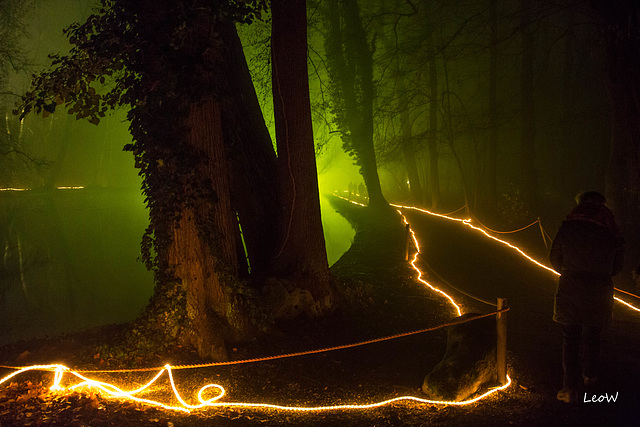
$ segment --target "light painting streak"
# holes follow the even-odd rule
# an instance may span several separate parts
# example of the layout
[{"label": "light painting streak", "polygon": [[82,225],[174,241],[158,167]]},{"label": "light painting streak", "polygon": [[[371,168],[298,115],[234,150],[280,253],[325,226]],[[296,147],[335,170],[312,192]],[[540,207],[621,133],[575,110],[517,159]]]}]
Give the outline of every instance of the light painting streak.
[{"label": "light painting streak", "polygon": [[[468,400],[460,401],[439,401],[426,399],[413,396],[400,396],[383,401],[369,404],[354,404],[310,407],[298,406],[288,406],[263,403],[223,402],[218,401],[226,394],[224,388],[220,385],[211,383],[204,386],[198,391],[197,396],[199,403],[193,405],[186,402],[177,389],[172,373],[172,367],[167,364],[149,381],[141,387],[131,391],[125,391],[111,384],[87,378],[79,373],[59,364],[37,365],[23,368],[1,379],[0,385],[12,378],[24,372],[36,370],[55,371],[54,383],[50,386],[50,390],[62,392],[85,388],[93,389],[106,397],[116,399],[128,399],[136,402],[178,411],[189,413],[195,410],[206,408],[221,408],[228,407],[254,409],[272,409],[301,412],[313,412],[343,410],[362,410],[375,408],[402,401],[411,401],[424,404],[469,405],[509,387],[513,381],[507,375],[507,382],[501,386],[492,388],[480,395]],[[175,397],[182,406],[168,405],[159,401],[137,397],[136,395],[142,393],[154,384],[166,371]],[[66,373],[83,381],[66,388],[61,385],[65,373]],[[207,399],[203,397],[205,392],[210,388],[217,389],[217,395]]]},{"label": "light painting streak", "polygon": [[[462,312],[459,305],[454,301],[452,297],[443,291],[433,286],[422,278],[422,272],[415,264],[420,254],[420,247],[414,231],[410,227],[409,229],[414,245],[416,249],[411,265],[416,272],[418,273],[417,280],[434,291],[441,294],[447,298],[455,308],[458,316],[462,316]],[[399,209],[398,212],[400,214],[405,225],[409,225],[405,217]]]},{"label": "light painting streak", "polygon": [[[549,267],[539,262],[525,253],[522,249],[496,237],[491,235],[483,229],[475,226],[470,223],[472,219],[461,219],[447,216],[416,207],[391,204],[393,206],[399,209],[411,209],[430,215],[453,221],[459,222],[475,230],[480,232],[489,238],[513,249],[534,264],[560,277],[560,273]],[[636,307],[628,302],[624,301],[618,297],[614,296],[614,300],[619,302],[631,309],[640,313],[640,308]]]},{"label": "light painting streak", "polygon": [[[82,186],[58,186],[60,187],[55,187],[59,190],[76,190],[83,189],[86,187]],[[31,191],[31,189],[29,188],[20,188],[8,187],[6,188],[0,188],[0,191]]]},{"label": "light painting streak", "polygon": [[[413,243],[416,249],[413,259],[410,264],[417,273],[417,280],[432,290],[442,295],[449,300],[456,310],[458,316],[462,315],[461,307],[456,303],[452,297],[443,291],[435,287],[422,278],[423,273],[415,264],[417,261],[420,254],[420,246],[413,229],[409,228]],[[364,204],[336,195],[335,196],[358,206],[367,207]],[[402,220],[405,225],[409,225],[409,224],[406,218],[399,209],[397,211],[402,218]],[[453,219],[443,215],[435,214],[444,218]],[[399,206],[391,204],[393,207],[399,207]]]},{"label": "light painting streak", "polygon": [[[362,410],[371,409],[402,401],[411,401],[423,404],[446,405],[455,405],[459,406],[472,404],[510,386],[512,382],[511,378],[507,375],[507,383],[491,389],[471,399],[462,401],[440,401],[421,398],[413,396],[401,396],[374,403],[308,407],[298,406],[288,406],[263,403],[223,402],[218,401],[227,393],[220,384],[211,383],[204,386],[198,391],[197,396],[199,403],[193,404],[186,402],[179,392],[174,380],[171,367],[168,363],[146,384],[134,390],[126,391],[112,384],[88,378],[61,364],[37,365],[21,368],[0,380],[0,385],[12,378],[24,372],[36,370],[54,371],[55,375],[53,383],[49,390],[61,392],[87,388],[92,389],[109,398],[118,399],[125,399],[166,409],[180,411],[189,413],[194,410],[218,407],[229,407],[253,409],[271,409],[301,412],[334,411],[339,410]],[[166,372],[175,398],[182,406],[169,405],[158,401],[136,396],[148,389]],[[463,313],[451,296],[433,286],[422,278],[422,272],[415,264],[420,254],[420,247],[414,231],[409,228],[416,250],[411,265],[418,274],[417,280],[436,292],[442,294],[453,304],[459,316]],[[66,388],[61,385],[65,373],[82,381]],[[216,389],[218,393],[209,399],[203,397],[205,392],[210,389]],[[364,204],[338,196],[336,196],[356,205],[367,207]],[[403,214],[398,210],[405,224],[409,225]],[[450,219],[444,215],[434,214]]]},{"label": "light painting streak", "polygon": [[637,312],[640,312],[640,309],[627,302],[623,300],[618,297],[614,296],[614,300],[615,300],[621,303],[631,309]]}]

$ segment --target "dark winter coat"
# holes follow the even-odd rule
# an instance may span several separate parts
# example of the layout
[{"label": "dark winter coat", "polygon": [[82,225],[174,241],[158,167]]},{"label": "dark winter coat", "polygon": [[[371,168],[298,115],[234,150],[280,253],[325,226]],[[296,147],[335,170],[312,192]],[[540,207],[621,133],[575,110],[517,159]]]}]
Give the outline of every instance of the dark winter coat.
[{"label": "dark winter coat", "polygon": [[561,274],[559,280],[555,299],[553,321],[565,324],[603,325],[611,321],[613,298],[613,286],[612,277],[622,270],[623,254],[623,243],[616,230],[608,224],[570,214],[561,226],[553,242],[550,255],[550,260],[555,270]]}]

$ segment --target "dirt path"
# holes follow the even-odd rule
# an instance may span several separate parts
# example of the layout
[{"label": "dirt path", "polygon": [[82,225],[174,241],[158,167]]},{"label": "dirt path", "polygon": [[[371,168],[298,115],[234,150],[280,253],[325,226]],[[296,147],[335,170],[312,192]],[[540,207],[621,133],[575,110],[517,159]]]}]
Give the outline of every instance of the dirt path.
[{"label": "dirt path", "polygon": [[[447,283],[467,294],[492,303],[499,297],[506,298],[511,309],[508,314],[508,348],[511,372],[519,386],[542,393],[545,397],[543,405],[549,412],[549,418],[566,415],[569,422],[575,409],[566,411],[562,404],[555,400],[555,394],[561,386],[562,371],[561,362],[561,334],[559,326],[551,320],[556,279],[554,274],[534,264],[509,247],[487,238],[480,233],[460,223],[436,217],[406,208],[404,212],[421,244],[421,265],[427,272],[427,279],[450,290],[455,299],[462,301],[465,311],[489,312],[492,307],[448,287]],[[576,414],[589,424],[598,420],[617,425],[629,422],[640,423],[638,411],[640,399],[640,315],[617,303],[614,310],[614,324],[604,333],[602,346],[603,360],[603,373],[600,384],[594,391],[597,395],[618,393],[617,403],[584,403],[584,393],[580,394],[581,403]]]}]

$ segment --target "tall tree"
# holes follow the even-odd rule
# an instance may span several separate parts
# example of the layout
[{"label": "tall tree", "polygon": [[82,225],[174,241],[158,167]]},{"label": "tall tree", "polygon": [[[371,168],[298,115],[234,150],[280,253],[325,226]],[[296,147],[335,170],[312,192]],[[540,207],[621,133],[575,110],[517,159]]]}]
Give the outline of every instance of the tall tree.
[{"label": "tall tree", "polygon": [[300,287],[310,291],[316,302],[316,308],[320,313],[331,308],[333,297],[330,285],[330,277],[320,213],[320,206],[310,103],[307,61],[307,27],[306,0],[272,0],[272,83],[278,157],[278,173],[279,191],[282,210],[279,215],[281,227],[280,232],[279,248],[274,258],[275,273],[281,277],[293,274],[293,278]]},{"label": "tall tree", "polygon": [[376,208],[383,208],[388,206],[381,189],[376,160],[373,138],[373,111],[374,95],[372,47],[369,42],[361,20],[360,9],[357,0],[329,0],[323,6],[328,28],[325,34],[325,49],[329,73],[333,88],[333,107],[344,144],[345,150],[355,158],[365,183],[369,197],[369,206]]},{"label": "tall tree", "polygon": [[439,159],[439,153],[437,144],[438,126],[439,103],[438,80],[438,73],[436,63],[436,55],[433,40],[433,32],[430,32],[427,41],[429,57],[429,127],[427,139],[428,143],[429,161],[430,162],[429,173],[431,189],[431,208],[436,210],[439,206],[441,197],[440,184]]},{"label": "tall tree", "polygon": [[610,155],[606,187],[607,196],[610,204],[620,222],[629,246],[629,256],[627,262],[635,265],[640,257],[640,245],[636,237],[640,234],[640,162],[640,76],[637,72],[640,68],[640,3],[630,0],[619,0],[605,4],[594,0],[587,2],[594,13],[599,31],[600,44],[595,49],[605,71],[604,78],[609,95],[612,117]]},{"label": "tall tree", "polygon": [[0,133],[0,179],[4,184],[15,185],[12,178],[17,165],[23,163],[29,166],[39,163],[27,153],[21,143],[22,135],[22,123],[17,124],[13,123],[10,117],[10,111],[17,95],[8,87],[7,77],[16,72],[26,71],[28,63],[20,41],[25,36],[24,21],[27,14],[31,11],[32,1],[6,0],[0,0],[0,115],[2,122]]},{"label": "tall tree", "polygon": [[498,66],[498,31],[497,0],[490,0],[489,19],[489,30],[490,34],[489,47],[489,106],[488,104],[489,113],[488,124],[489,128],[487,158],[487,203],[491,212],[497,208],[497,163],[498,129],[497,80]]},{"label": "tall tree", "polygon": [[535,107],[534,71],[535,49],[535,34],[532,19],[531,2],[520,0],[520,12],[521,56],[522,60],[521,67],[521,129],[520,152],[520,179],[524,202],[529,210],[534,209],[536,202],[536,193],[537,189],[535,163],[535,142],[536,130]]},{"label": "tall tree", "polygon": [[[134,143],[126,148],[134,153],[141,174],[151,222],[142,242],[143,256],[156,275],[156,288],[151,302],[140,321],[150,330],[155,330],[165,344],[180,342],[195,347],[201,356],[224,360],[227,342],[246,338],[256,331],[250,313],[263,306],[256,289],[267,274],[303,275],[311,263],[289,262],[285,268],[273,269],[280,241],[293,246],[299,259],[319,260],[317,253],[305,258],[309,236],[300,233],[295,217],[287,239],[278,237],[282,232],[280,216],[277,159],[263,121],[234,23],[251,21],[265,8],[265,2],[210,2],[205,0],[155,1],[103,0],[103,8],[81,25],[75,24],[67,31],[73,48],[68,56],[54,57],[54,67],[35,78],[33,90],[25,95],[23,112],[52,112],[63,103],[69,112],[97,124],[108,109],[126,105]],[[294,112],[289,112],[291,97],[305,91],[297,86],[291,94],[285,86],[284,112],[295,119],[285,124],[296,139],[286,141],[295,149],[286,156],[293,172],[307,167],[306,158],[298,156],[296,149],[313,150],[313,139],[299,140],[298,135],[308,136]],[[303,184],[308,176],[295,176],[305,194],[285,203],[283,211],[296,213],[307,205],[305,198],[318,198],[317,188]],[[243,262],[237,218],[241,220],[252,269],[251,282],[238,279],[248,273]],[[308,280],[305,284],[313,289],[327,308],[333,302],[327,290]],[[309,223],[320,223],[319,212],[301,211]],[[293,260],[285,244],[282,260]],[[313,272],[328,273],[325,262]],[[306,172],[315,178],[315,171]]]}]

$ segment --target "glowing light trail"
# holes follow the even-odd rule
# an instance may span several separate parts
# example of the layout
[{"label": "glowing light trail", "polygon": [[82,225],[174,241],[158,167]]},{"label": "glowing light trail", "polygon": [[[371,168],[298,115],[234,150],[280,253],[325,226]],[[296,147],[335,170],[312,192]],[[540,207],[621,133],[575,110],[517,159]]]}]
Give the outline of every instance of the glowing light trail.
[{"label": "glowing light trail", "polygon": [[[420,247],[414,231],[410,227],[409,229],[413,242],[416,248],[416,252],[411,263],[411,265],[418,274],[417,280],[431,289],[436,292],[441,294],[447,298],[455,308],[458,316],[462,316],[462,312],[459,305],[454,301],[452,297],[443,291],[433,286],[422,278],[422,272],[415,264],[420,254]],[[399,209],[398,212],[400,214],[405,225],[409,225],[405,217]]]},{"label": "glowing light trail", "polygon": [[513,249],[533,263],[557,275],[560,275],[554,270],[539,262],[527,254],[519,248],[505,241],[491,235],[483,229],[475,226],[471,224],[472,218],[463,219],[455,218],[440,214],[428,211],[428,210],[410,206],[404,206],[392,204],[395,207],[401,209],[409,209],[418,211],[424,213],[453,221],[459,222],[475,230],[480,232],[489,238]]},{"label": "glowing light trail", "polygon": [[[453,221],[459,222],[475,230],[480,232],[489,238],[513,249],[531,262],[542,268],[547,270],[556,276],[560,276],[560,273],[549,267],[539,262],[527,254],[518,247],[496,237],[491,235],[483,229],[475,226],[470,223],[472,219],[462,219],[451,217],[441,214],[436,213],[423,209],[411,206],[406,206],[391,204],[393,206],[399,209],[409,209],[418,211],[430,215]],[[640,312],[640,309],[614,295],[614,300],[615,300],[635,311]],[[616,291],[623,292],[617,289],[615,289]],[[638,297],[636,295],[630,294],[632,295]]]},{"label": "glowing light trail", "polygon": [[[424,404],[467,405],[474,403],[499,391],[508,388],[511,384],[511,378],[507,375],[507,382],[503,385],[490,389],[484,393],[468,400],[460,401],[438,401],[411,396],[399,396],[384,401],[368,404],[353,404],[309,407],[280,405],[264,403],[223,402],[219,401],[226,394],[225,390],[221,385],[212,383],[206,385],[199,389],[197,396],[199,403],[193,404],[186,402],[179,392],[174,380],[171,366],[167,364],[148,382],[135,390],[125,391],[111,384],[88,378],[60,364],[36,365],[24,368],[5,377],[0,380],[0,385],[12,378],[24,372],[36,370],[55,371],[54,383],[49,388],[53,391],[61,391],[88,388],[101,392],[114,399],[127,399],[150,405],[189,413],[198,409],[218,407],[229,407],[253,409],[273,409],[304,412],[344,410],[362,410],[375,408],[401,401],[411,401]],[[135,396],[144,392],[156,382],[166,372],[175,398],[183,406],[170,405],[154,400],[139,397]],[[63,387],[61,384],[65,373],[82,381],[69,387]],[[203,395],[210,389],[215,389],[218,393],[207,399]]]},{"label": "glowing light trail", "polygon": [[[83,189],[86,187],[82,186],[60,186],[55,188],[62,190],[76,190]],[[33,189],[27,188],[20,188],[8,187],[6,188],[0,188],[0,191],[30,191]]]},{"label": "glowing light trail", "polygon": [[[435,287],[422,278],[423,273],[415,264],[417,261],[420,254],[420,246],[413,229],[409,228],[413,243],[416,249],[413,259],[410,263],[412,267],[418,274],[417,279],[418,281],[434,291],[442,295],[449,300],[456,310],[458,316],[463,315],[460,306],[456,303],[452,297],[443,291]],[[363,204],[337,195],[335,196],[356,205],[365,207],[367,206]],[[401,217],[404,224],[406,225],[410,225],[405,217],[399,209],[397,211]],[[443,215],[435,214],[444,218],[453,219]],[[391,204],[397,208],[399,206]]]},{"label": "glowing light trail", "polygon": [[[307,407],[299,406],[287,406],[263,403],[223,402],[218,401],[227,393],[220,384],[211,383],[201,387],[197,394],[199,403],[191,404],[184,400],[178,390],[174,380],[172,369],[178,368],[167,364],[149,381],[141,387],[130,391],[126,391],[112,384],[88,378],[80,373],[60,364],[37,365],[21,368],[0,380],[0,385],[12,378],[24,372],[36,370],[55,371],[54,380],[49,390],[62,392],[85,388],[96,389],[110,398],[119,399],[127,399],[137,402],[172,410],[182,411],[188,413],[194,410],[217,407],[230,407],[254,409],[272,409],[303,412],[346,410],[363,410],[375,408],[402,401],[411,401],[424,404],[457,405],[468,405],[476,402],[510,386],[512,382],[511,378],[507,375],[507,382],[499,387],[495,387],[471,399],[460,401],[440,401],[421,398],[413,396],[400,396],[379,402],[367,404],[355,404]],[[150,388],[166,372],[175,398],[182,406],[169,405],[155,400],[142,398],[137,396]],[[411,265],[418,274],[418,280],[431,289],[445,296],[454,306],[459,316],[463,313],[451,296],[431,285],[422,278],[422,272],[415,264],[420,253],[420,247],[414,231],[409,228],[416,251]],[[68,387],[63,387],[62,383],[65,373],[82,381]],[[205,400],[204,393],[211,389],[217,390],[217,394]],[[361,203],[338,196],[358,206],[367,206]],[[339,346],[344,348],[365,344],[360,343],[351,345]],[[409,225],[403,214],[398,210],[405,224]],[[370,340],[372,343],[392,337]],[[311,351],[306,353],[316,353],[320,351]]]}]

